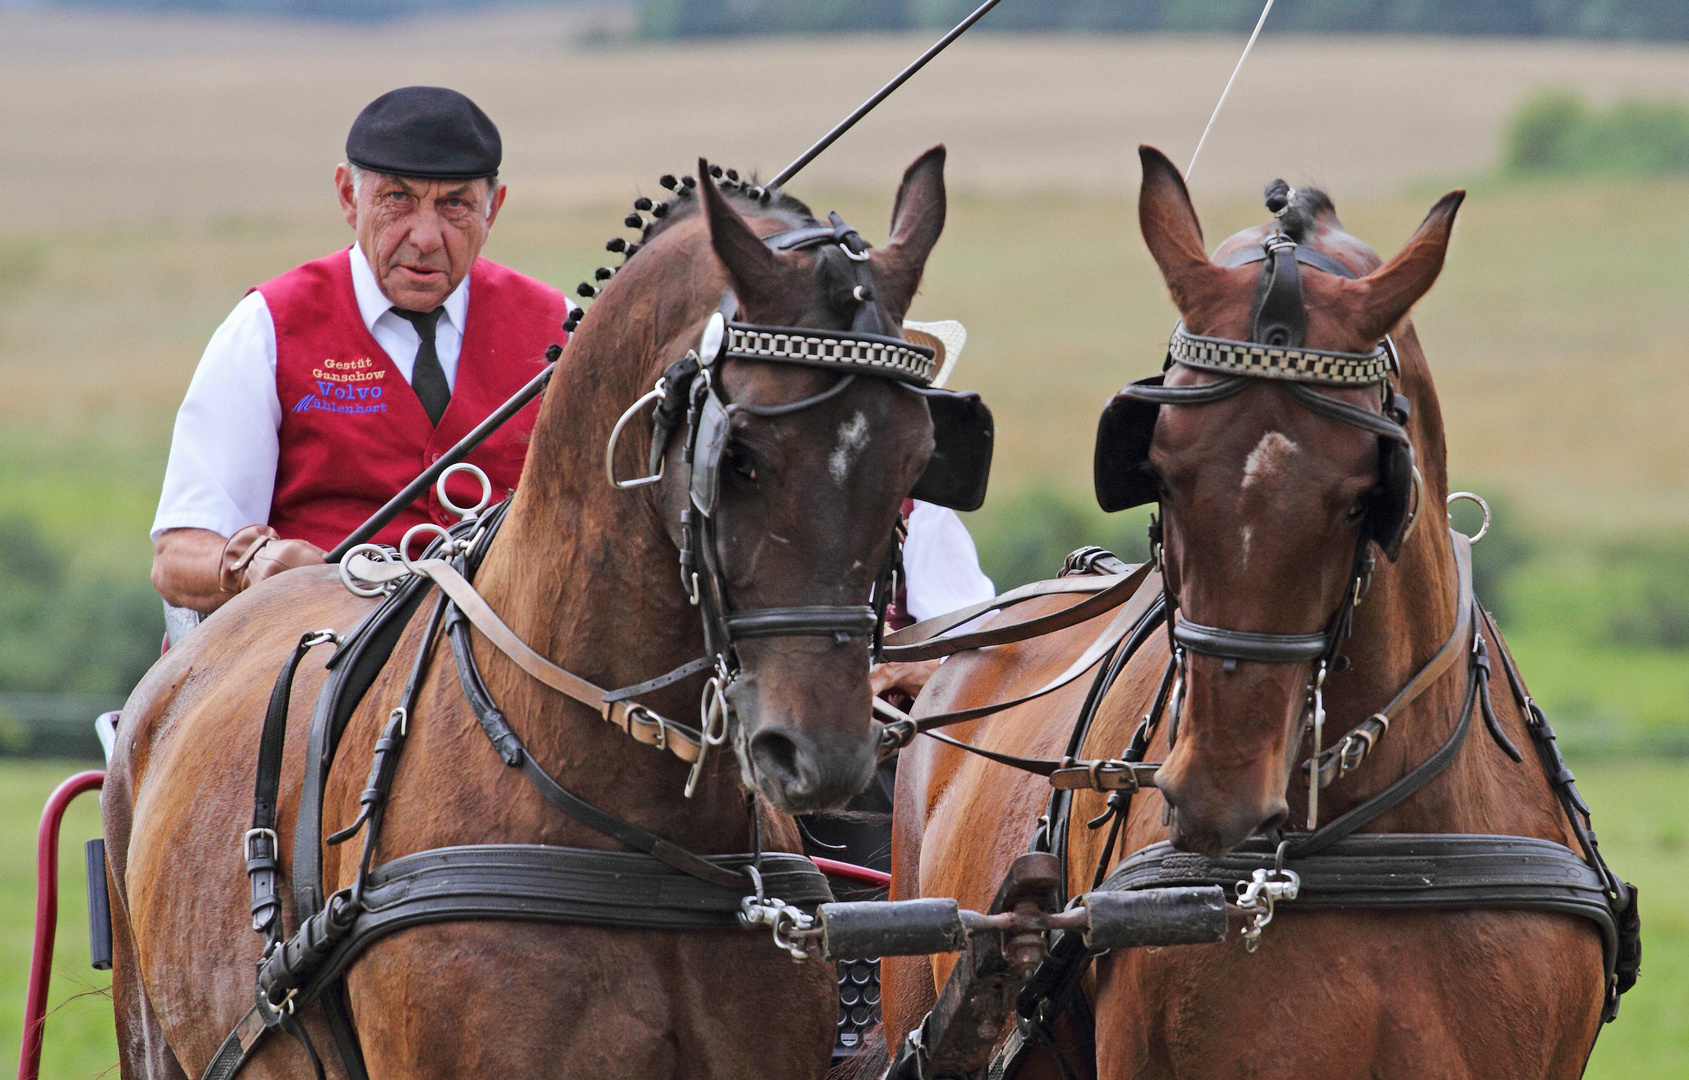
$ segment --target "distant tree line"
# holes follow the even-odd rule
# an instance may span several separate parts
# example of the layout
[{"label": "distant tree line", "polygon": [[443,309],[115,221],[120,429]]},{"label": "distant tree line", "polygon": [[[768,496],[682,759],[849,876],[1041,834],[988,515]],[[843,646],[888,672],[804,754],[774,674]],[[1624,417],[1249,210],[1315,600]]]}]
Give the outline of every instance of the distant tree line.
[{"label": "distant tree line", "polygon": [[1551,90],[1537,94],[1523,104],[1510,121],[1506,147],[1505,167],[1516,174],[1610,174],[1636,176],[1689,175],[1689,108],[1678,102],[1621,99],[1605,110],[1595,109],[1573,91]]},{"label": "distant tree line", "polygon": [[[924,28],[954,24],[981,0],[46,0],[58,6],[253,14],[341,21],[373,21],[503,5],[558,6],[638,4],[643,34],[653,38],[677,38]],[[1271,17],[1272,30],[1325,33],[1428,33],[1482,35],[1579,37],[1642,40],[1689,40],[1689,0],[1278,0]],[[1247,31],[1259,14],[1263,0],[1004,0],[981,26],[1007,30],[1062,31]]]},{"label": "distant tree line", "polygon": [[[513,0],[45,0],[53,6],[63,8],[93,8],[151,12],[252,15],[296,19],[353,23],[376,22],[511,5]],[[572,7],[618,2],[613,0],[514,0],[525,7]]]},{"label": "distant tree line", "polygon": [[[1278,0],[1271,17],[1272,30],[1326,33],[1424,33],[1671,40],[1689,40],[1689,0]],[[643,33],[660,38],[903,29],[949,25],[963,18],[980,0],[641,0]],[[1247,31],[1260,14],[1261,0],[1004,0],[980,26],[1008,30],[1071,31]]]}]

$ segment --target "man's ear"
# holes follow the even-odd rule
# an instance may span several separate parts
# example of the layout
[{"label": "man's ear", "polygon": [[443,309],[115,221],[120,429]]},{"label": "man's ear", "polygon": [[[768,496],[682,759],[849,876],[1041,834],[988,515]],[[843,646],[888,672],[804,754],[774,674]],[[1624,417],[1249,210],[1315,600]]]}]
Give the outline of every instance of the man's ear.
[{"label": "man's ear", "polygon": [[1146,243],[1162,274],[1175,304],[1183,315],[1188,314],[1207,290],[1225,279],[1225,271],[1211,262],[1207,256],[1202,230],[1182,176],[1176,167],[1160,150],[1141,144],[1139,151],[1143,174],[1139,205],[1140,228]]},{"label": "man's ear", "polygon": [[505,184],[493,184],[489,192],[489,197],[486,224],[489,230],[494,223],[505,201],[508,189]]},{"label": "man's ear", "polygon": [[892,324],[899,326],[919,286],[926,262],[943,229],[947,210],[947,201],[943,172],[947,149],[941,144],[927,151],[906,170],[894,204],[890,240],[886,246],[871,253],[870,264],[874,271],[879,304]]},{"label": "man's ear", "polygon": [[357,227],[357,211],[356,192],[353,185],[351,167],[347,164],[343,163],[335,167],[334,179],[340,204],[346,221],[355,231]]},{"label": "man's ear", "polygon": [[770,318],[769,309],[778,305],[787,292],[786,281],[796,257],[772,251],[728,202],[711,179],[707,160],[699,158],[699,184],[709,225],[712,248],[725,267],[735,293],[743,306],[759,313],[758,318]]},{"label": "man's ear", "polygon": [[1466,194],[1464,190],[1454,190],[1438,201],[1406,244],[1390,261],[1372,273],[1356,281],[1339,280],[1342,296],[1352,312],[1351,324],[1363,341],[1375,341],[1384,337],[1431,287],[1442,269],[1456,216]]}]

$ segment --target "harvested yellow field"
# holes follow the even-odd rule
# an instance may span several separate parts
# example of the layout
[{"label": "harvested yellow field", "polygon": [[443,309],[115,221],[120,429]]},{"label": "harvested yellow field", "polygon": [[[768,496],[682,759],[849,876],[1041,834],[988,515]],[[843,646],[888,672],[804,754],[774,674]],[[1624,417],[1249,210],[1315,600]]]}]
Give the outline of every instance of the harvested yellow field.
[{"label": "harvested yellow field", "polygon": [[[621,196],[704,155],[772,174],[929,44],[919,35],[669,44],[622,43],[586,32],[615,16],[528,9],[378,26],[325,26],[99,12],[77,15],[0,7],[0,228],[317,208],[352,116],[377,93],[408,83],[447,83],[472,95],[497,120],[506,138],[508,176],[528,198],[566,204]],[[1269,28],[1240,80],[1195,173],[1196,188],[1217,195],[1257,188],[1273,176],[1322,182],[1352,200],[1428,176],[1467,175],[1492,165],[1503,120],[1524,93],[1549,84],[1580,87],[1599,100],[1626,93],[1689,96],[1689,47],[1421,38],[1275,38]],[[1187,161],[1241,47],[1237,38],[1202,36],[1026,37],[974,32],[960,41],[805,174],[808,185],[879,188],[921,150],[941,140],[951,145],[953,182],[998,193],[1066,189],[1119,192],[1136,187],[1135,145],[1148,141]]]}]

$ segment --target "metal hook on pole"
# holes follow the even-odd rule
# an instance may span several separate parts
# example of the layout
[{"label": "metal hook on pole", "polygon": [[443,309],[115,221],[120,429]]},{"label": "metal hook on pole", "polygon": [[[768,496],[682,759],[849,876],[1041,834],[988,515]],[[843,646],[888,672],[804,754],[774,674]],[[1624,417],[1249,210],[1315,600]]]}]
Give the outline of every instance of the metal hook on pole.
[{"label": "metal hook on pole", "polygon": [[771,188],[782,185],[823,152],[880,103],[996,6],[1002,0],[987,0],[901,72],[772,179],[766,186]]}]

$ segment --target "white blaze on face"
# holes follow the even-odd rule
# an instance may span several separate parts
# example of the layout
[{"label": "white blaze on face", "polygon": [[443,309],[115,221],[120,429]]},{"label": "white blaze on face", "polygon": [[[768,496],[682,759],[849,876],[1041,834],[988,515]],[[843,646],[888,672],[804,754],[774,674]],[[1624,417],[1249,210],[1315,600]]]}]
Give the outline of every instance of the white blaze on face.
[{"label": "white blaze on face", "polygon": [[[1270,481],[1284,471],[1290,456],[1298,452],[1299,448],[1296,443],[1277,431],[1268,431],[1245,460],[1241,489],[1245,493],[1253,486],[1264,481]],[[1240,564],[1246,568],[1249,561],[1252,538],[1252,528],[1246,524],[1242,530],[1240,554]]]},{"label": "white blaze on face", "polygon": [[828,458],[828,470],[835,483],[843,486],[855,458],[868,443],[868,422],[863,412],[857,410],[851,418],[840,426],[837,445]]},{"label": "white blaze on face", "polygon": [[1276,477],[1284,468],[1290,456],[1300,449],[1291,439],[1276,431],[1268,431],[1246,458],[1241,486],[1245,491],[1256,483]]}]

